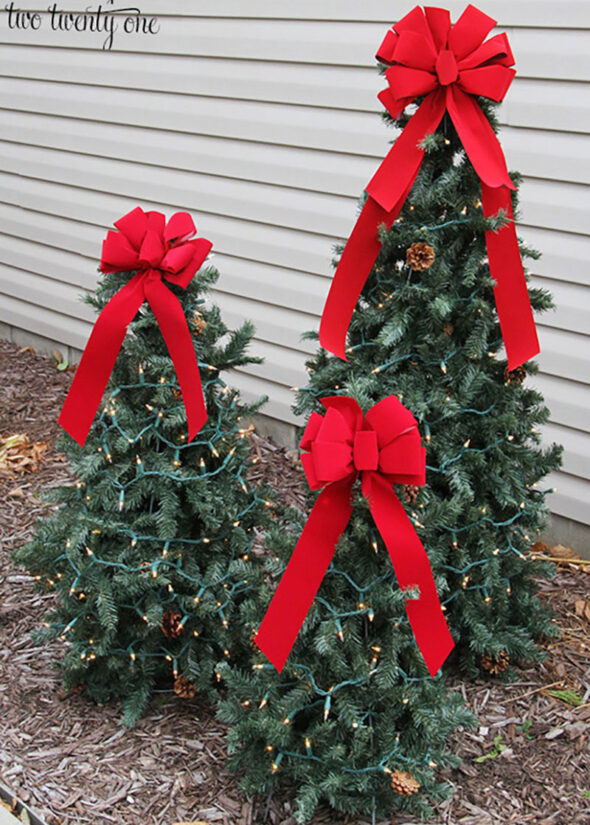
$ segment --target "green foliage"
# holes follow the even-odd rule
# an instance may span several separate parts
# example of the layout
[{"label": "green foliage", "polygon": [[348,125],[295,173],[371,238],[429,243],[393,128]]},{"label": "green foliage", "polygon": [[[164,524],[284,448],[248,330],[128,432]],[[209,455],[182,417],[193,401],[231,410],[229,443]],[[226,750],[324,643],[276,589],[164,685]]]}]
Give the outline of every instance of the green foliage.
[{"label": "green foliage", "polygon": [[[66,688],[83,684],[91,698],[103,702],[116,697],[124,700],[123,723],[132,725],[144,710],[155,688],[169,688],[178,673],[212,696],[216,696],[215,666],[222,657],[240,663],[251,652],[239,611],[248,592],[258,586],[256,568],[249,555],[256,527],[264,526],[270,514],[263,491],[252,491],[247,478],[250,459],[246,419],[259,409],[262,400],[250,405],[241,404],[238,393],[224,382],[219,372],[256,361],[245,352],[254,331],[249,322],[230,334],[217,307],[205,304],[204,293],[217,277],[215,269],[202,270],[186,290],[171,286],[184,309],[197,352],[209,418],[201,432],[188,444],[185,410],[170,357],[153,313],[144,304],[129,328],[99,412],[83,449],[65,434],[59,446],[69,457],[76,482],[51,491],[57,512],[39,523],[33,542],[16,552],[16,560],[37,577],[39,590],[57,593],[57,600],[37,636],[40,642],[58,637],[65,641],[63,660],[59,663]],[[86,300],[99,311],[130,276],[129,272],[102,276],[96,293]],[[182,626],[177,635],[166,635],[165,615],[178,614]]]},{"label": "green foliage", "polygon": [[[308,361],[309,383],[299,391],[294,411],[307,418],[312,411],[322,411],[321,397],[338,394],[352,395],[365,411],[387,395],[396,394],[416,416],[427,452],[427,482],[413,503],[406,502],[403,489],[396,490],[425,547],[456,646],[454,659],[468,676],[479,674],[482,653],[495,658],[503,650],[513,662],[541,658],[534,639],[555,632],[547,611],[536,598],[535,577],[550,575],[551,568],[525,556],[546,517],[544,476],[559,465],[560,448],[541,449],[537,430],[549,417],[539,392],[507,375],[485,246],[485,230],[502,227],[507,217],[483,218],[479,181],[447,116],[437,131],[424,140],[426,156],[410,196],[390,231],[380,227],[381,251],[360,298],[350,325],[346,363],[321,349]],[[442,675],[430,679],[414,639],[387,552],[363,499],[355,498],[353,515],[281,676],[260,656],[250,671],[224,664],[221,671],[229,690],[218,711],[230,727],[231,763],[242,770],[246,789],[269,792],[279,783],[296,789],[298,823],[308,821],[320,799],[353,816],[385,816],[393,810],[409,810],[428,817],[432,802],[450,791],[437,774],[441,766],[455,763],[444,747],[452,730],[471,721],[457,694],[446,691]],[[301,530],[303,520],[268,537],[276,560],[268,562],[268,587],[247,604],[245,614],[258,624]],[[424,272],[412,271],[405,261],[408,247],[419,240],[435,248],[435,263]],[[420,793],[403,798],[392,791],[388,771],[409,770],[420,782]],[[540,290],[529,291],[536,311],[551,308],[550,295]],[[495,129],[494,107],[480,101]],[[538,255],[521,245],[524,258]],[[317,341],[317,332],[304,337]]]}]

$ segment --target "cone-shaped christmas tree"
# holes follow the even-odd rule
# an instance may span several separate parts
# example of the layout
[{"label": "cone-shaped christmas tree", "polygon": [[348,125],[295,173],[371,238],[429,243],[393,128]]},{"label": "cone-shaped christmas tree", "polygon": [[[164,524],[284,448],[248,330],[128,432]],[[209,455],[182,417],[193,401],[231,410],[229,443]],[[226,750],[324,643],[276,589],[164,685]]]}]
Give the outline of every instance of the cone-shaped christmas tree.
[{"label": "cone-shaped christmas tree", "polygon": [[[240,602],[256,583],[249,556],[255,526],[264,524],[269,513],[265,500],[248,485],[250,431],[244,419],[256,411],[261,403],[244,406],[219,373],[257,360],[245,354],[254,330],[248,322],[229,335],[217,307],[205,303],[206,293],[219,274],[209,266],[196,274],[186,288],[161,280],[182,309],[198,359],[208,420],[189,442],[186,410],[174,365],[159,324],[151,308],[143,304],[128,329],[98,413],[82,448],[67,434],[58,446],[69,458],[76,482],[51,492],[57,512],[39,523],[34,539],[15,556],[36,577],[43,592],[56,592],[56,602],[39,634],[41,639],[62,638],[67,645],[61,668],[67,688],[83,684],[91,698],[101,702],[116,696],[125,700],[124,721],[131,725],[144,709],[156,685],[174,687],[179,695],[190,696],[197,689],[211,693],[216,683],[214,669],[221,658],[237,661],[250,650],[239,616]],[[96,293],[86,300],[100,312],[132,280],[133,272],[102,274]]]},{"label": "cone-shaped christmas tree", "polygon": [[[498,139],[495,110],[514,76],[514,59],[503,33],[481,43],[496,21],[469,5],[453,27],[446,10],[415,8],[389,32],[378,52],[390,87],[380,96],[388,111],[387,122],[404,127],[385,162],[368,187],[370,197],[342,255],[322,320],[320,340],[334,342],[334,315],[356,260],[361,268],[376,255],[351,319],[344,361],[322,350],[308,363],[309,383],[300,393],[295,411],[303,414],[319,409],[319,398],[339,391],[354,396],[365,408],[389,393],[397,395],[416,417],[427,449],[426,486],[403,491],[438,579],[445,582],[445,607],[464,670],[472,676],[480,671],[483,656],[504,661],[537,660],[540,654],[534,640],[551,632],[550,616],[535,597],[535,578],[551,571],[527,554],[546,517],[544,476],[560,465],[560,447],[541,448],[538,429],[550,416],[541,395],[524,380],[538,368],[526,359],[539,349],[529,304],[539,312],[552,307],[551,295],[540,289],[526,289],[522,259],[539,257],[515,235],[512,218],[518,203],[518,174],[508,175]],[[407,176],[410,182],[388,213],[379,205],[385,202]],[[399,114],[416,97],[419,108],[414,115]]]},{"label": "cone-shaped christmas tree", "polygon": [[[368,187],[369,198],[341,259],[322,321],[323,342],[339,355],[350,313],[345,362],[322,349],[308,364],[309,384],[299,392],[296,413],[322,412],[321,398],[337,395],[353,396],[365,413],[385,396],[396,395],[415,416],[426,450],[426,485],[399,484],[396,491],[425,548],[462,667],[469,674],[506,672],[508,662],[541,657],[534,639],[553,631],[549,616],[535,597],[535,577],[550,572],[527,554],[547,514],[542,478],[559,465],[560,448],[541,449],[537,429],[549,417],[541,396],[523,381],[535,365],[523,361],[538,351],[520,258],[538,256],[518,243],[511,224],[518,175],[509,177],[497,142],[493,100],[501,100],[513,76],[512,56],[504,34],[482,43],[495,22],[470,5],[453,28],[446,10],[416,7],[387,35],[378,57],[391,66],[386,75],[391,88],[381,98],[396,124],[409,128]],[[445,758],[440,748],[452,727],[462,721],[462,711],[437,679],[429,680],[404,610],[408,593],[401,593],[366,499],[355,498],[350,520],[280,678],[261,657],[250,674],[225,664],[222,668],[230,690],[219,711],[232,726],[230,744],[249,789],[271,789],[274,781],[297,787],[298,821],[305,822],[320,798],[340,810],[374,816],[406,805],[424,813],[428,797],[437,794],[433,774]],[[282,534],[273,539],[278,558],[274,578],[281,576],[293,544]],[[535,311],[551,308],[551,297],[542,290],[530,289],[530,301]],[[399,114],[414,100],[419,108],[413,116]],[[265,606],[261,603],[251,609],[252,623]],[[509,351],[512,372],[502,354],[503,342]]]}]

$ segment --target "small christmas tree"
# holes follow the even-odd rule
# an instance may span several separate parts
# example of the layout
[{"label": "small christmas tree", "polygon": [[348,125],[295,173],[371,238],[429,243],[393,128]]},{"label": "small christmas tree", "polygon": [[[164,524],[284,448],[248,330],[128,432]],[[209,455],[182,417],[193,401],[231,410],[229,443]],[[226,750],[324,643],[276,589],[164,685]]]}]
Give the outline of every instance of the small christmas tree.
[{"label": "small christmas tree", "polygon": [[[204,296],[219,275],[213,267],[202,269],[184,289],[168,282],[166,286],[181,304],[198,357],[208,420],[192,441],[187,438],[187,414],[171,357],[153,312],[144,304],[131,323],[97,417],[82,448],[66,434],[58,446],[70,460],[75,483],[51,491],[57,512],[39,523],[34,540],[16,553],[16,559],[34,575],[42,592],[56,592],[56,602],[37,635],[42,641],[58,637],[68,643],[61,667],[66,688],[82,685],[94,700],[103,702],[114,697],[124,698],[124,722],[131,725],[143,711],[156,685],[173,687],[180,696],[192,696],[197,689],[213,695],[216,662],[225,657],[237,661],[251,650],[239,616],[240,603],[257,581],[249,556],[256,526],[264,525],[269,515],[266,500],[248,484],[249,438],[252,428],[245,423],[263,401],[245,406],[220,376],[221,371],[259,361],[245,353],[254,331],[250,322],[229,334],[217,307],[206,305]],[[96,292],[86,300],[100,312],[132,277],[131,271],[103,274]]]}]

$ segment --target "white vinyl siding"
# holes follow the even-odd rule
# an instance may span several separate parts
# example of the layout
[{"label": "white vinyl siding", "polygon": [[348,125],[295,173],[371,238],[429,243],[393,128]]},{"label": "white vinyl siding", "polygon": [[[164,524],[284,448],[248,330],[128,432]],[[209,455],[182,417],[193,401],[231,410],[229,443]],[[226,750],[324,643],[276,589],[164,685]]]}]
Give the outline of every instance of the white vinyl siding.
[{"label": "white vinyl siding", "polygon": [[[357,199],[386,152],[393,133],[380,122],[377,93],[383,86],[372,57],[389,25],[413,6],[404,0],[198,0],[142,0],[142,14],[159,16],[160,30],[156,36],[115,34],[113,51],[101,50],[104,34],[51,32],[47,20],[38,32],[8,30],[5,11],[0,12],[0,322],[81,350],[89,333],[93,314],[78,301],[81,291],[94,288],[101,241],[112,221],[139,203],[147,209],[191,211],[201,234],[211,239],[221,277],[214,295],[230,326],[250,317],[258,329],[253,349],[266,363],[239,374],[235,381],[247,395],[269,394],[268,416],[291,424],[292,386],[305,383],[304,358],[315,346],[299,339],[303,331],[317,327],[332,273],[330,265],[332,245],[348,235],[355,221]],[[518,74],[503,104],[501,141],[510,167],[523,171],[520,234],[544,256],[532,265],[534,283],[552,290],[558,309],[539,318],[541,374],[535,379],[553,413],[545,438],[565,444],[564,469],[550,480],[559,490],[550,500],[555,513],[587,524],[590,486],[588,287],[590,184],[590,14],[587,0],[482,0],[482,9],[498,19],[515,52]],[[466,3],[452,1],[449,6],[455,20]]]}]

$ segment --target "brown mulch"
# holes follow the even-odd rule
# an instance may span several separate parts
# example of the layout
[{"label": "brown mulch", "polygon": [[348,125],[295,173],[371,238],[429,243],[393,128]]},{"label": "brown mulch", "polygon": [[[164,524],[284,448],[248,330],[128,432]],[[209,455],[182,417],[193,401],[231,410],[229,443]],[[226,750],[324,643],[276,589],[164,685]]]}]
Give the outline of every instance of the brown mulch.
[{"label": "brown mulch", "polygon": [[[78,694],[64,696],[53,663],[60,658],[60,642],[36,649],[29,636],[53,597],[36,594],[30,577],[13,566],[9,553],[27,539],[37,518],[47,510],[38,493],[67,479],[68,469],[54,450],[58,414],[70,377],[57,371],[53,362],[0,340],[0,436],[26,432],[31,442],[48,442],[39,471],[0,479],[0,781],[53,825],[78,825],[82,823],[149,825],[202,822],[223,825],[252,825],[266,820],[274,825],[296,825],[285,798],[247,800],[237,787],[235,778],[224,772],[224,729],[201,699],[183,700],[168,692],[157,696],[145,717],[130,732],[120,727],[118,706],[97,707]],[[563,560],[553,581],[540,583],[543,596],[554,606],[562,637],[545,645],[549,655],[543,665],[520,669],[518,681],[508,684],[484,678],[471,684],[451,675],[450,688],[461,692],[479,719],[479,729],[455,735],[451,746],[463,757],[461,768],[444,773],[456,789],[453,799],[438,808],[437,825],[491,825],[504,822],[531,825],[583,825],[590,822],[589,776],[590,668],[586,603],[590,601],[590,578],[581,566]],[[302,503],[301,475],[292,456],[266,439],[253,436],[253,448],[260,458],[254,479],[269,482],[294,506]],[[358,825],[323,809],[314,820],[314,825]],[[583,703],[576,708],[547,691],[560,688],[574,690]],[[400,814],[382,825],[415,823],[414,817]],[[494,739],[504,748],[498,755],[476,763],[478,757],[494,752]]]}]

